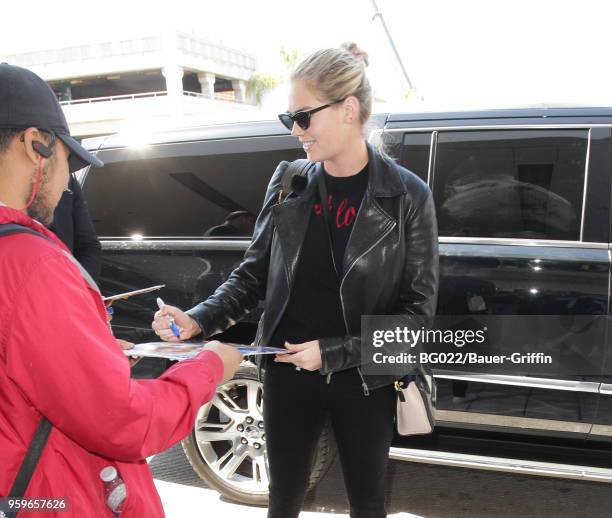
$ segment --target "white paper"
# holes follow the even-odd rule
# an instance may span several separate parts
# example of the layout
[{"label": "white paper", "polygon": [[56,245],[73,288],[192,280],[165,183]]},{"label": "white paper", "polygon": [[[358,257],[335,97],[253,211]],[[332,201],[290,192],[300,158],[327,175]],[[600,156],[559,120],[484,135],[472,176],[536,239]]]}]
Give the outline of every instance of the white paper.
[{"label": "white paper", "polygon": [[[177,343],[171,342],[154,342],[135,344],[134,348],[124,350],[125,356],[148,357],[156,357],[165,358],[173,360],[181,360],[193,358],[206,348],[207,342],[200,342],[181,342]],[[225,344],[236,348],[245,356],[268,354],[283,354],[288,353],[288,349],[271,347],[259,347],[237,344]]]}]

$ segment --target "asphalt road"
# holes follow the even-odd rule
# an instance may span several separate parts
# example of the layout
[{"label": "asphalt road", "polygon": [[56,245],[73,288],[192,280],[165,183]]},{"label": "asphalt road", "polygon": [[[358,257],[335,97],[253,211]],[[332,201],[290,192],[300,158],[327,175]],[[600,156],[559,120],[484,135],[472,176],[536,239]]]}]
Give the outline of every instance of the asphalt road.
[{"label": "asphalt road", "polygon": [[[398,517],[451,518],[498,518],[502,517],[541,518],[612,517],[612,486],[606,484],[507,474],[391,461],[388,472],[388,512]],[[179,444],[169,450],[154,457],[150,463],[168,518],[231,516],[235,518],[265,517],[265,509],[234,504],[223,500],[216,492],[207,488],[190,467]],[[325,478],[307,498],[303,517],[331,517],[348,515],[348,504],[345,496],[340,466],[336,461]]]}]

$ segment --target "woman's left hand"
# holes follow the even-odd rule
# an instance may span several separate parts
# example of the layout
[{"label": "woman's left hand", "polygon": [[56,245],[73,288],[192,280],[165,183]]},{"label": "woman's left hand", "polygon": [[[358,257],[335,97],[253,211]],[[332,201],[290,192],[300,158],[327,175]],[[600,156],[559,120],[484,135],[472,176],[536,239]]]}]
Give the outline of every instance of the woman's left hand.
[{"label": "woman's left hand", "polygon": [[289,354],[280,354],[275,357],[275,362],[286,363],[292,363],[297,367],[312,371],[320,369],[322,364],[319,341],[315,340],[299,344],[291,344],[285,341],[285,345],[289,351]]}]

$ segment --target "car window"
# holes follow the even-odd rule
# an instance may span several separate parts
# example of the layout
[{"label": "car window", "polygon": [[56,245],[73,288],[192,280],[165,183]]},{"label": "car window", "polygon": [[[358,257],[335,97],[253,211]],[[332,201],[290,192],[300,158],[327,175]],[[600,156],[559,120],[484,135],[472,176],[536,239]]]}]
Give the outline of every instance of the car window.
[{"label": "car window", "polygon": [[418,133],[409,132],[405,134],[403,140],[403,146],[400,163],[418,176],[424,181],[428,182],[428,172],[432,132]]},{"label": "car window", "polygon": [[267,185],[280,160],[292,160],[304,156],[300,148],[269,151],[195,156],[145,158],[107,163],[104,168],[90,170],[84,185],[84,191],[96,230],[100,237],[125,237],[136,239],[140,236],[149,237],[201,237],[222,238],[251,236],[254,222],[261,207]]},{"label": "car window", "polygon": [[438,134],[433,183],[440,235],[447,236],[579,240],[580,232],[588,135],[587,130],[535,130],[468,131],[442,132]]}]

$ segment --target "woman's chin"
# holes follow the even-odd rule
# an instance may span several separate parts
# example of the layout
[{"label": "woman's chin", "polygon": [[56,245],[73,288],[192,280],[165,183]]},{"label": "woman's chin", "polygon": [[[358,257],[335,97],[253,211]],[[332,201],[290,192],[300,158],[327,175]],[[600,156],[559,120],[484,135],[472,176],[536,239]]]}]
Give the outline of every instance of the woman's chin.
[{"label": "woman's chin", "polygon": [[305,150],[307,159],[311,162],[316,162],[320,161],[320,158],[316,150],[310,149],[306,151]]}]

